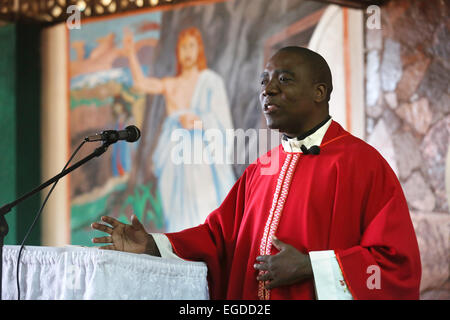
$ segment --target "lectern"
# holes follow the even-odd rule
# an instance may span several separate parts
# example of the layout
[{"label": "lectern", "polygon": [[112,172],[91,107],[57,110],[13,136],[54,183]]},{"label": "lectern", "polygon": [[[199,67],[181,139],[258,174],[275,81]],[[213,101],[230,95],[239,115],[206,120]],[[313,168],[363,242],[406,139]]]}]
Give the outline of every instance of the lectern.
[{"label": "lectern", "polygon": [[[77,300],[81,299],[104,300],[139,300],[143,299],[154,300],[204,300],[209,299],[207,279],[207,268],[205,263],[160,258],[142,254],[135,254],[91,248],[69,246],[63,247],[26,246],[22,254],[19,279],[20,283],[21,299],[38,300],[42,299],[51,300]],[[16,275],[17,257],[19,250],[19,246],[4,246],[3,259],[3,299],[17,299]]]}]

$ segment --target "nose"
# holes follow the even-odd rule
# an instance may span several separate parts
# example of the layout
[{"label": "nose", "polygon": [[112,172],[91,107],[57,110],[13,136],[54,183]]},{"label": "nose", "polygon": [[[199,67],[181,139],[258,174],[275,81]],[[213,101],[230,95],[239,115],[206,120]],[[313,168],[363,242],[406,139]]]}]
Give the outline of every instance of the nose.
[{"label": "nose", "polygon": [[262,86],[262,93],[261,91],[262,96],[266,97],[267,96],[272,96],[278,93],[278,87],[273,79],[270,79],[266,84]]}]

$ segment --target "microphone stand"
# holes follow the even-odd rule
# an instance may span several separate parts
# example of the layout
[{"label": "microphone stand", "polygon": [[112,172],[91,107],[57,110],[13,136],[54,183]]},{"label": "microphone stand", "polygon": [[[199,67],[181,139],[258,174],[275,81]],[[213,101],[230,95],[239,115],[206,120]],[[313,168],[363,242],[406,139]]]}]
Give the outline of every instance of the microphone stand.
[{"label": "microphone stand", "polygon": [[92,159],[101,155],[106,152],[109,145],[115,142],[109,141],[105,141],[101,146],[95,149],[92,153],[52,178],[43,183],[39,186],[33,190],[24,195],[12,202],[5,205],[0,208],[0,300],[2,300],[2,286],[3,282],[2,280],[3,272],[2,268],[3,264],[3,251],[4,239],[8,232],[9,228],[5,218],[5,215],[10,212],[12,208],[26,199],[62,178],[63,177]]}]

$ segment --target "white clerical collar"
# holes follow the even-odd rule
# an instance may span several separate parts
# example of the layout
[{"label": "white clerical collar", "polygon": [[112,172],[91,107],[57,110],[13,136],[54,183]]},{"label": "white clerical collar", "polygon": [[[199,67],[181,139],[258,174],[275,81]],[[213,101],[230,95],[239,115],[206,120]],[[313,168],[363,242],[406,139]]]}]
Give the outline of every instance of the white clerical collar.
[{"label": "white clerical collar", "polygon": [[289,138],[285,136],[281,139],[282,145],[285,152],[298,152],[303,153],[300,146],[304,145],[308,149],[314,146],[320,146],[326,132],[331,124],[332,120],[331,117],[328,121],[313,133],[304,138],[305,139],[299,140],[297,137],[293,138]]}]

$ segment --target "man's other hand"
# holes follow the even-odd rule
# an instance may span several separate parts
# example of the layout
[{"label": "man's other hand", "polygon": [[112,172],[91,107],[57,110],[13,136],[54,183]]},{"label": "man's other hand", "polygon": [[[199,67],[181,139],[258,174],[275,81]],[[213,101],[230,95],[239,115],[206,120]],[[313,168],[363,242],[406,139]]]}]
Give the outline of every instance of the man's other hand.
[{"label": "man's other hand", "polygon": [[267,255],[256,257],[257,263],[254,264],[254,268],[260,271],[257,280],[265,282],[265,289],[271,289],[277,287],[294,284],[313,276],[311,263],[308,255],[302,253],[292,246],[281,241],[275,237],[272,238],[272,243],[280,252],[274,255]]}]

